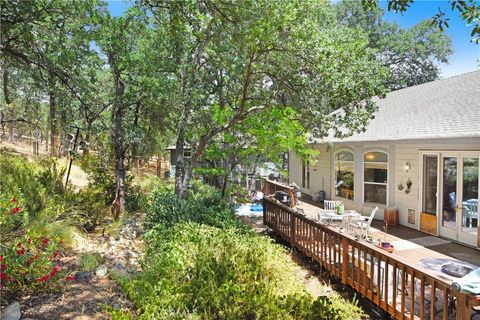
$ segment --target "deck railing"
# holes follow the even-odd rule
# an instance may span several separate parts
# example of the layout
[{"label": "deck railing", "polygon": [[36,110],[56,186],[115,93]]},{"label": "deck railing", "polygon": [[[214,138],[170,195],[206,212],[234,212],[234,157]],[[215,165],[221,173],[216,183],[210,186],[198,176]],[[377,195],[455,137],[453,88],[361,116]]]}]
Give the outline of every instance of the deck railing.
[{"label": "deck railing", "polygon": [[400,319],[453,319],[466,320],[471,318],[473,306],[480,305],[480,296],[473,296],[451,290],[450,284],[426,273],[389,253],[379,248],[357,241],[349,235],[340,233],[329,227],[304,216],[270,198],[265,198],[263,218],[265,224],[291,245],[310,257],[346,285],[351,287],[395,318]]},{"label": "deck railing", "polygon": [[296,200],[295,195],[294,188],[292,187],[279,182],[266,179],[264,183],[262,191],[263,191],[266,196],[274,195],[276,191],[282,191],[288,194],[291,200],[290,201],[290,206],[293,208],[295,205]]}]

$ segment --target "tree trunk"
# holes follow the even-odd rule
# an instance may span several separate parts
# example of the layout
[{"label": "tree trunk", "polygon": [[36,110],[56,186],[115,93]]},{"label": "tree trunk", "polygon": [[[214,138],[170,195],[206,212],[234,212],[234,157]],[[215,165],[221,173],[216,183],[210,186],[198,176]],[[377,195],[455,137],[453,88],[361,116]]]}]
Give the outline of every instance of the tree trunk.
[{"label": "tree trunk", "polygon": [[56,152],[56,136],[57,132],[56,123],[56,97],[55,93],[53,75],[49,75],[49,111],[50,133],[50,156],[53,157],[57,155]]},{"label": "tree trunk", "polygon": [[115,159],[116,185],[115,198],[111,207],[111,212],[115,220],[118,220],[125,207],[125,176],[126,176],[124,160],[125,160],[125,141],[123,123],[125,113],[125,109],[123,103],[124,87],[116,61],[116,57],[113,53],[109,53],[108,56],[109,63],[112,69],[115,85],[115,99],[112,112],[113,129],[112,134],[112,139]]},{"label": "tree trunk", "polygon": [[56,151],[55,153],[56,145],[56,122],[55,118],[56,110],[56,103],[55,94],[52,90],[49,93],[49,111],[50,133],[50,156],[52,157],[56,156]]},{"label": "tree trunk", "polygon": [[177,136],[175,152],[175,166],[176,164],[175,173],[175,193],[178,198],[185,198],[187,194],[188,185],[189,184],[185,185],[186,171],[186,165],[184,156],[185,136],[185,129],[187,117],[186,110],[182,111],[182,117],[179,126],[179,130]]},{"label": "tree trunk", "polygon": [[[85,141],[89,143],[90,143],[91,129],[92,131],[93,119],[92,121],[88,120],[87,123],[85,134]],[[89,150],[90,146],[85,146],[85,148],[83,151],[83,155],[89,155]]]},{"label": "tree trunk", "polygon": [[[9,77],[8,76],[8,69],[7,71],[5,64],[5,60],[2,67],[3,71],[2,75],[3,77],[3,91],[5,102],[8,105],[12,103],[9,93],[8,88]],[[2,120],[1,124],[2,132],[2,136],[4,139],[5,135],[5,123],[2,121],[6,119],[4,119],[4,115],[3,110],[0,114]]]}]

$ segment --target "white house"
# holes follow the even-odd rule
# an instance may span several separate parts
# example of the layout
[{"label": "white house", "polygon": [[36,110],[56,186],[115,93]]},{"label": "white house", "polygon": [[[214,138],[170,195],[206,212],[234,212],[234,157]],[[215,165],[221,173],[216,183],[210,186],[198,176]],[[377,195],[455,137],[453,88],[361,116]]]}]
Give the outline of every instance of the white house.
[{"label": "white house", "polygon": [[[407,88],[389,93],[386,98],[378,101],[379,109],[364,132],[345,139],[324,139],[315,142],[313,146],[321,151],[315,164],[305,164],[293,154],[289,154],[289,182],[294,182],[301,187],[304,193],[312,195],[322,190],[326,192],[327,199],[343,200],[347,208],[368,214],[374,206],[398,208],[400,224],[480,248],[479,199],[480,117],[480,70],[470,73]],[[376,219],[383,219],[383,210],[379,210]]]}]

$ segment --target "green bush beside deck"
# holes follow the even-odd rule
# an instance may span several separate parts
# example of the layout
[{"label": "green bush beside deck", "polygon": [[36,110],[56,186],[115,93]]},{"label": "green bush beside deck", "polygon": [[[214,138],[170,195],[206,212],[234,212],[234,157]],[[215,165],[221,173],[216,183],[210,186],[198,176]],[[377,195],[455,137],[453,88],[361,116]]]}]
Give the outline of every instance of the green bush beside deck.
[{"label": "green bush beside deck", "polygon": [[[163,187],[154,192],[150,204],[147,220],[148,230],[144,238],[147,247],[142,272],[132,280],[119,280],[123,288],[138,308],[139,319],[355,319],[361,318],[363,313],[359,307],[335,295],[315,299],[306,291],[295,274],[299,270],[291,261],[285,248],[273,243],[271,239],[256,234],[234,216],[232,209],[210,188],[200,185],[196,185],[187,200],[179,200],[174,197],[172,190]],[[117,319],[131,317],[127,314],[117,311],[112,314]]]}]

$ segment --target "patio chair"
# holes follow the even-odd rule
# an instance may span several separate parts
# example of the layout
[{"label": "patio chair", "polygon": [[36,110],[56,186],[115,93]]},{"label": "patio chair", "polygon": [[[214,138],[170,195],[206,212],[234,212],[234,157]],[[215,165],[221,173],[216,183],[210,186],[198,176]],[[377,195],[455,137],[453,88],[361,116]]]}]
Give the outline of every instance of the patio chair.
[{"label": "patio chair", "polygon": [[368,236],[368,232],[374,217],[378,209],[378,207],[377,205],[372,211],[369,217],[367,218],[366,216],[362,216],[361,219],[358,224],[359,224],[359,226],[362,230],[362,236],[365,238],[369,237]]},{"label": "patio chair", "polygon": [[337,201],[325,200],[324,203],[324,209],[327,210],[331,210],[335,211],[337,206],[343,203],[342,201]]}]

